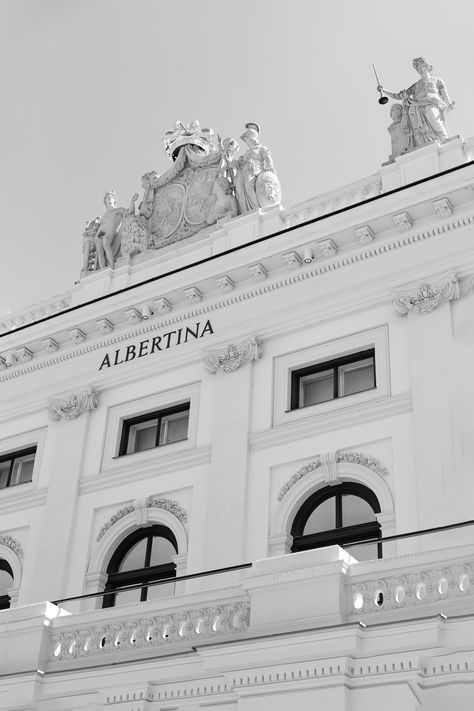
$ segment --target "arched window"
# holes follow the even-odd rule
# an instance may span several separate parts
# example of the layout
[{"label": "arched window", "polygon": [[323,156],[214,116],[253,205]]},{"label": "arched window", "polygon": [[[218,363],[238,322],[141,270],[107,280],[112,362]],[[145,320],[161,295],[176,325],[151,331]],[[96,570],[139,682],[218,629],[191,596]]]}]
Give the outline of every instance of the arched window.
[{"label": "arched window", "polygon": [[10,598],[7,592],[14,584],[13,572],[9,564],[6,560],[0,558],[0,610],[10,608]]},{"label": "arched window", "polygon": [[[161,580],[176,577],[176,567],[172,558],[179,553],[175,536],[167,527],[160,525],[154,525],[149,527],[139,529],[131,534],[121,543],[113,554],[107,569],[108,576],[105,591],[112,591],[118,588]],[[109,607],[159,598],[174,594],[174,583],[115,593],[103,597],[103,607]]]},{"label": "arched window", "polygon": [[[319,490],[307,499],[296,514],[291,531],[293,538],[292,552],[338,544],[342,547],[349,543],[381,537],[381,530],[375,514],[380,512],[380,506],[377,498],[371,490],[361,484],[346,482],[336,486],[328,486]],[[382,557],[382,543],[374,543],[369,545],[351,546],[347,548],[348,552],[360,561]]]}]

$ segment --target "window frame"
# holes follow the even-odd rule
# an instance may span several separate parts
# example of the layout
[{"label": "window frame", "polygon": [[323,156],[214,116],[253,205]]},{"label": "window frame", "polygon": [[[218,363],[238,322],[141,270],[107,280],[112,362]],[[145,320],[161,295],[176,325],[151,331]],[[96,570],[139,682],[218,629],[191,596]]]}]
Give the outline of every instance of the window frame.
[{"label": "window frame", "polygon": [[[336,415],[339,410],[390,397],[389,334],[388,324],[384,324],[335,339],[316,344],[309,345],[274,357],[273,380],[272,427],[294,423],[310,417],[319,417],[321,422],[327,424],[326,415]],[[291,409],[291,376],[292,372],[362,352],[373,348],[375,352],[375,379],[376,387],[361,392],[296,409]],[[354,418],[357,419],[357,410],[353,410]]]},{"label": "window frame", "polygon": [[[122,426],[119,449],[117,457],[122,457],[126,455],[135,454],[156,449],[157,447],[161,447],[186,441],[189,435],[190,413],[190,401],[189,401],[154,411],[146,413],[122,420]],[[128,449],[131,427],[140,424],[153,420],[157,420],[155,443],[154,447],[150,447],[142,450],[134,450],[128,453]],[[168,442],[160,443],[163,419],[171,415],[188,412],[188,431],[186,437],[174,442]]]},{"label": "window frame", "polygon": [[[364,523],[344,527],[342,515],[342,499],[344,495],[351,495],[359,497],[368,503],[374,511],[375,518],[381,511],[380,504],[376,495],[372,490],[362,484],[354,482],[342,482],[341,484],[323,487],[307,498],[298,510],[294,518],[291,529],[293,540],[290,552],[298,552],[333,545],[343,546],[352,543],[357,544],[365,539],[380,538],[382,534],[381,526],[377,519]],[[330,498],[335,498],[335,528],[313,534],[304,534],[303,532],[310,515],[323,503]],[[377,544],[377,554],[379,559],[383,558],[382,542]]]},{"label": "window frame", "polygon": [[[145,584],[159,580],[173,580],[176,576],[176,564],[172,562],[153,566],[145,565],[150,562],[152,545],[152,538],[161,537],[171,542],[178,556],[178,545],[174,533],[167,527],[161,524],[154,525],[140,528],[129,535],[120,543],[112,555],[107,568],[107,580],[104,591],[109,593],[103,597],[102,608],[115,607],[117,593],[113,592],[118,588],[130,585],[142,584],[145,586],[140,591],[140,602],[147,601],[148,588]],[[120,566],[128,552],[143,539],[148,539],[145,554],[145,564],[143,568],[139,568],[128,571],[119,571]]]},{"label": "window frame", "polygon": [[[0,491],[7,489],[11,489],[14,487],[24,484],[28,484],[32,483],[34,474],[35,464],[38,449],[37,444],[29,447],[0,455],[0,464],[10,460],[9,473],[8,471],[7,482],[4,487],[0,487]],[[15,460],[25,456],[31,455],[32,454],[34,455],[32,472],[31,473],[31,479],[27,481],[14,483],[12,484],[11,482]]]},{"label": "window frame", "polygon": [[[340,356],[329,361],[325,361],[299,369],[291,370],[290,399],[290,409],[291,411],[324,404],[344,397],[348,397],[372,390],[377,388],[375,346],[368,349],[347,355]],[[373,368],[374,384],[371,388],[367,388],[356,393],[345,394],[341,392],[341,373],[340,368],[357,363],[371,358],[373,361]],[[305,405],[300,404],[302,396],[302,380],[311,375],[316,375],[327,371],[332,371],[333,389],[333,396],[331,399]]]},{"label": "window frame", "polygon": [[[14,580],[14,576],[13,571],[8,561],[3,558],[0,558],[0,570],[7,572],[11,576],[12,580],[12,589],[15,585]],[[11,599],[8,593],[4,595],[0,595],[0,610],[9,609],[11,604]]]}]

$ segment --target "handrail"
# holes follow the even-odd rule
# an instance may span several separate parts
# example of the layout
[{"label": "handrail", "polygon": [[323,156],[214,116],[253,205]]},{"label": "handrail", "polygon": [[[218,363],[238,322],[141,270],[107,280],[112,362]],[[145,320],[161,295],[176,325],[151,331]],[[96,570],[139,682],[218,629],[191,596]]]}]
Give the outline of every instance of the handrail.
[{"label": "handrail", "polygon": [[[181,576],[143,583],[86,594],[63,598],[51,602],[56,605],[65,602],[106,596],[123,592],[194,579],[235,571],[247,569],[253,566],[252,562],[215,569]],[[474,520],[466,520],[466,521],[440,526],[377,538],[364,539],[353,543],[347,543],[340,546],[345,549],[353,546],[368,545],[374,543],[381,543],[409,538],[447,531],[474,525]]]}]

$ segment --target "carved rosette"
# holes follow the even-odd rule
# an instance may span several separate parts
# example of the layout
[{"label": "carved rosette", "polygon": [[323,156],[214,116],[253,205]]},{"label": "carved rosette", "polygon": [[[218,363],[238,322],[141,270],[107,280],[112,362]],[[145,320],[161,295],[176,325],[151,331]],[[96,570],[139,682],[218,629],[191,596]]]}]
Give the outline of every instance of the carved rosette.
[{"label": "carved rosette", "polygon": [[225,350],[214,351],[207,355],[204,360],[205,367],[209,373],[214,374],[218,371],[226,373],[232,372],[236,370],[246,361],[254,361],[259,360],[262,354],[262,346],[261,341],[257,336],[253,336],[238,344],[229,344]]},{"label": "carved rosette", "polygon": [[97,409],[98,405],[98,394],[91,386],[78,393],[72,393],[62,398],[51,400],[48,409],[48,414],[51,420],[55,421],[66,420],[75,420],[83,411]]},{"label": "carved rosette", "polygon": [[430,313],[439,305],[442,300],[456,300],[460,298],[460,293],[459,282],[455,275],[451,274],[435,282],[422,282],[415,289],[401,291],[393,295],[392,300],[395,311],[400,315],[405,315],[409,310],[418,313]]}]

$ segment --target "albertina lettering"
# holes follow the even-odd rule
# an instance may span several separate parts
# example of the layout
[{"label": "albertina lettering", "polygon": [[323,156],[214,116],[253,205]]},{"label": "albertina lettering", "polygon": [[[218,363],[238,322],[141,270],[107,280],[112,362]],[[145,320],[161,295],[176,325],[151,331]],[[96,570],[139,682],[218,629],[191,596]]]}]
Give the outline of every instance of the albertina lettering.
[{"label": "albertina lettering", "polygon": [[213,334],[214,332],[211,324],[208,319],[203,326],[200,321],[192,327],[185,327],[165,333],[163,335],[144,340],[136,344],[131,344],[123,348],[115,350],[112,354],[106,354],[99,368],[100,370],[124,363],[139,358],[151,355],[159,351],[164,351],[176,345],[187,343],[188,340],[201,338],[206,334]]}]

